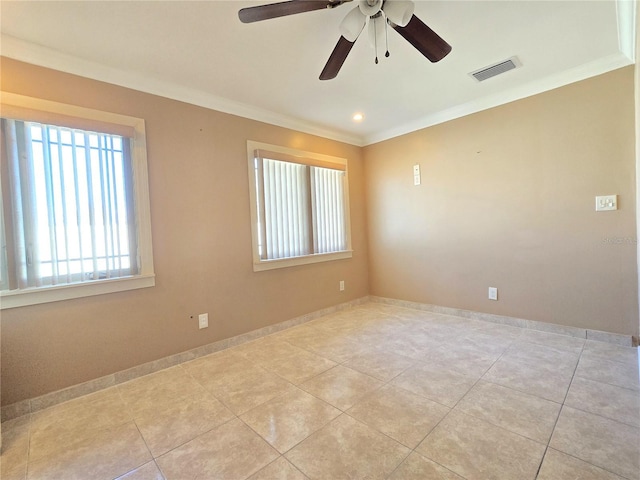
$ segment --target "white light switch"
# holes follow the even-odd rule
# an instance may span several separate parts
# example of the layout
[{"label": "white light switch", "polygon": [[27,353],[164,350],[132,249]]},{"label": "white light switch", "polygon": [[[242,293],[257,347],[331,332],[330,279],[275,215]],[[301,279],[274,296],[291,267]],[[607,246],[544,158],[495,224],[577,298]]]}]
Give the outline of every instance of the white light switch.
[{"label": "white light switch", "polygon": [[414,181],[414,185],[416,185],[416,186],[421,184],[420,170],[420,166],[421,165],[417,164],[413,166]]},{"label": "white light switch", "polygon": [[617,195],[609,195],[605,196],[596,196],[596,211],[608,211],[617,210]]}]

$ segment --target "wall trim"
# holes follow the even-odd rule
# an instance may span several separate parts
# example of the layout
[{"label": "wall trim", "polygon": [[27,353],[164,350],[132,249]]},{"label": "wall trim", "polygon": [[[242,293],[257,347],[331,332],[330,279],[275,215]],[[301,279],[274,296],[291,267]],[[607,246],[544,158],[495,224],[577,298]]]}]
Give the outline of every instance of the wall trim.
[{"label": "wall trim", "polygon": [[636,53],[636,31],[637,27],[636,18],[637,2],[634,0],[616,0],[616,9],[619,45],[619,50],[633,62],[635,61]]},{"label": "wall trim", "polygon": [[56,50],[4,34],[0,35],[1,54],[6,57],[32,64],[176,100],[230,114],[310,134],[360,147],[366,146],[525,98],[605,73],[634,63],[635,46],[631,40],[635,33],[635,1],[617,0],[617,13],[619,52],[550,76],[496,94],[483,97],[422,117],[414,121],[364,136],[331,129],[307,121],[210,94],[206,92],[100,64],[60,52]]},{"label": "wall trim", "polygon": [[628,347],[637,347],[637,340],[632,336],[576,327],[560,325],[551,323],[486,313],[422,303],[375,296],[369,296],[371,302],[384,304],[454,316],[504,325],[534,330],[592,340]]},{"label": "wall trim", "polygon": [[370,145],[413,132],[506,104],[552,90],[633,64],[632,60],[622,53],[617,53],[576,67],[557,74],[545,77],[539,80],[470,101],[420,118],[415,121],[397,126],[392,129],[376,133],[365,138],[364,145]]},{"label": "wall trim", "polygon": [[637,339],[631,336],[517,318],[421,303],[376,296],[366,296],[316,311],[265,327],[150,362],[37,397],[1,407],[1,421],[4,422],[48,408],[63,402],[102,390],[164,369],[264,337],[271,334],[305,323],[336,312],[371,302],[418,310],[528,329],[604,342],[626,347],[637,346]]},{"label": "wall trim", "polygon": [[136,90],[246,118],[357,146],[363,146],[362,137],[323,127],[316,124],[211,94],[207,92],[156,79],[140,74],[111,67],[70,55],[8,35],[0,35],[1,55],[10,58],[31,64],[56,70]]},{"label": "wall trim", "polygon": [[45,409],[61,403],[70,400],[108,388],[164,369],[264,337],[271,334],[305,323],[336,312],[364,304],[369,303],[369,297],[365,296],[360,298],[332,306],[239,335],[146,363],[121,371],[33,398],[25,400],[1,407],[1,422],[7,421]]}]

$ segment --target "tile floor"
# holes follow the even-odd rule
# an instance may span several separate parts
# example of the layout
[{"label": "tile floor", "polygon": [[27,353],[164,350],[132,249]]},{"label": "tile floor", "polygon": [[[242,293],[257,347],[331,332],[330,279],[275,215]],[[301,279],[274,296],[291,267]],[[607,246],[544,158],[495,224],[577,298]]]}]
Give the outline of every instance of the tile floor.
[{"label": "tile floor", "polygon": [[3,480],[48,479],[253,479],[409,479],[586,480],[640,479],[640,390],[637,349],[371,303],[165,370],[4,423],[1,474]]}]

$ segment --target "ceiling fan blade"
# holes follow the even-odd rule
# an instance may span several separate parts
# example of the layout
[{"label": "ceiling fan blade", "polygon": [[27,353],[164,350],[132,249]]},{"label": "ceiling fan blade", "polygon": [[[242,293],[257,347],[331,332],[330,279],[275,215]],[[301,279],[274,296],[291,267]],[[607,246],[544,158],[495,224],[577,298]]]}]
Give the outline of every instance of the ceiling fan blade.
[{"label": "ceiling fan blade", "polygon": [[340,70],[355,42],[352,42],[341,36],[320,75],[319,80],[327,80],[335,78]]},{"label": "ceiling fan blade", "polygon": [[289,0],[289,1],[244,8],[239,11],[239,19],[244,23],[249,23],[285,16],[312,11],[328,8],[332,8],[341,4],[349,0]]},{"label": "ceiling fan blade", "polygon": [[438,62],[447,55],[451,51],[452,47],[417,17],[413,15],[408,23],[404,28],[394,24],[391,24],[392,27],[421,53],[432,62]]}]

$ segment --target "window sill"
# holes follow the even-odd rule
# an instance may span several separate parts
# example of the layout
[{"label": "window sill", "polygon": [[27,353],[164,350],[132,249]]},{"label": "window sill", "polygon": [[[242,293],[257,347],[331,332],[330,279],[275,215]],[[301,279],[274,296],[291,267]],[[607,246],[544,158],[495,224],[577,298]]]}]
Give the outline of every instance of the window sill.
[{"label": "window sill", "polygon": [[352,250],[343,251],[321,254],[315,254],[297,257],[269,260],[263,260],[258,262],[254,262],[253,269],[254,272],[283,268],[316,263],[352,258]]},{"label": "window sill", "polygon": [[61,285],[0,292],[0,309],[7,309],[84,297],[150,287],[155,286],[155,274],[149,274],[90,282]]}]

